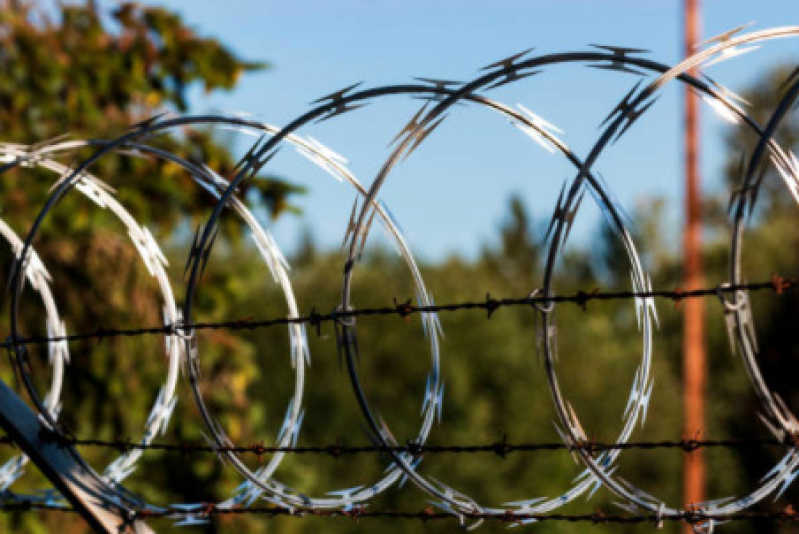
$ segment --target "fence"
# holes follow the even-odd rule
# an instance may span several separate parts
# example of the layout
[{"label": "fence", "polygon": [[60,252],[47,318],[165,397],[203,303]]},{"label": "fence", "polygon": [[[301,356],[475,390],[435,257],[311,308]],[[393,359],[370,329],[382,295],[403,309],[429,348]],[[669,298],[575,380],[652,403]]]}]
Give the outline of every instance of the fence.
[{"label": "fence", "polygon": [[[794,510],[747,512],[751,506],[782,492],[799,473],[799,453],[795,447],[799,422],[761,376],[749,291],[792,292],[797,281],[774,275],[771,280],[748,283],[741,265],[744,229],[761,189],[760,165],[768,160],[777,168],[794,200],[799,201],[799,160],[775,141],[775,132],[796,105],[799,90],[799,69],[785,83],[782,99],[765,126],[748,116],[739,97],[707,77],[699,79],[688,74],[689,69],[725,60],[751,49],[750,44],[798,34],[797,26],[751,32],[729,31],[674,67],[643,58],[638,50],[600,45],[591,51],[534,56],[528,51],[488,65],[474,81],[462,84],[425,78],[410,84],[360,90],[356,84],[317,100],[318,106],[280,129],[248,118],[222,116],[158,117],[136,124],[116,140],[56,140],[34,146],[2,145],[3,170],[35,166],[59,175],[55,185],[24,240],[3,223],[0,230],[16,254],[10,282],[11,334],[4,344],[36,410],[29,410],[5,384],[0,392],[0,422],[9,434],[5,444],[16,443],[62,493],[42,496],[9,494],[3,509],[80,512],[95,530],[110,532],[147,532],[147,518],[170,517],[190,525],[224,514],[344,516],[356,520],[379,517],[433,520],[454,517],[469,527],[490,519],[518,525],[542,521],[584,521],[593,523],[690,522],[697,531],[712,531],[718,522],[743,520],[796,521]],[[410,154],[443,122],[454,105],[462,102],[482,106],[502,115],[541,146],[565,157],[575,168],[575,178],[562,189],[547,231],[548,249],[541,288],[520,297],[436,305],[397,222],[377,197],[395,166]],[[743,168],[740,187],[729,204],[733,228],[728,283],[704,289],[654,289],[641,261],[623,210],[604,181],[591,170],[605,149],[624,135],[673,79],[689,86],[723,116],[749,127],[760,140]],[[487,320],[501,307],[528,307],[540,318],[540,345],[564,443],[509,443],[426,445],[431,430],[441,415],[443,388],[441,377],[439,313],[471,309],[485,310]],[[774,440],[682,440],[630,443],[633,428],[646,418],[652,387],[652,336],[657,324],[655,299],[720,298],[730,339],[743,359]],[[51,210],[74,188],[121,221],[165,301],[163,324],[130,329],[105,327],[95,331],[67,333],[49,286],[50,275],[32,246]],[[288,143],[321,168],[355,188],[359,196],[347,227],[341,303],[330,313],[300,312],[283,256],[274,241],[236,192],[268,164],[283,143]],[[165,337],[169,364],[163,385],[137,441],[80,440],[68,434],[58,423],[58,401],[72,342],[147,335]],[[641,334],[641,359],[631,387],[621,430],[614,443],[592,442],[558,384],[556,307],[563,305],[587,306],[597,300],[633,300]],[[196,333],[211,329],[260,329],[281,325],[289,328],[295,389],[275,446],[234,444],[215,417],[200,387],[201,358]],[[105,155],[122,151],[167,161],[188,171],[197,184],[219,198],[210,219],[197,230],[187,263],[184,302],[178,306],[158,243],[90,169]],[[621,451],[632,448],[744,447],[765,444],[785,447],[784,459],[745,496],[697,503],[690,509],[669,505],[616,475]],[[399,444],[373,407],[360,378],[357,320],[367,315],[418,315],[426,331],[431,357],[418,434],[408,444]],[[527,78],[554,64],[575,63],[616,71],[640,79],[606,119],[598,141],[584,160],[556,136],[557,129],[523,106],[515,110],[484,95],[492,89]],[[423,453],[487,453],[499,454],[565,448],[587,467],[571,488],[554,498],[534,498],[501,506],[485,505],[439,481],[424,477],[416,469]],[[226,207],[248,225],[265,264],[283,292],[289,313],[284,317],[201,323],[193,320],[200,283]],[[307,332],[327,323],[334,325],[338,348],[374,445],[349,447],[340,444],[296,447],[303,416],[302,399],[309,359]],[[330,120],[390,94],[422,98],[425,103],[395,138],[393,151],[368,189],[348,171],[342,158],[318,142],[295,134],[306,124]],[[145,504],[120,486],[148,448],[187,454],[209,452],[219,456],[246,480],[238,492],[222,503]],[[581,291],[566,296],[554,293],[555,267],[587,190],[625,250],[632,276],[632,290],[623,292]],[[322,497],[310,497],[276,480],[274,473],[285,454],[316,453],[338,456],[365,452],[386,454],[388,467],[383,477],[369,486],[343,489]],[[416,303],[395,301],[394,306],[356,309],[351,302],[353,277],[375,218],[395,242],[415,284]],[[227,180],[204,164],[193,162],[147,143],[157,135],[195,124],[244,130],[261,135]],[[209,444],[156,442],[169,423],[177,399],[176,386],[183,367],[209,435]],[[400,512],[365,509],[370,498],[408,479],[434,499],[439,511]],[[602,486],[616,495],[629,515],[558,515],[552,511]],[[25,337],[21,327],[22,293],[27,282],[42,298],[49,335]],[[42,395],[34,381],[27,347],[45,344],[53,364],[49,393]],[[121,453],[100,475],[87,465],[75,446],[101,446]],[[0,470],[4,490],[21,475],[27,459],[20,455]],[[89,148],[93,154],[74,167],[59,163],[56,157]],[[242,459],[245,453],[271,457],[254,471]],[[269,506],[252,506],[261,499]]]}]

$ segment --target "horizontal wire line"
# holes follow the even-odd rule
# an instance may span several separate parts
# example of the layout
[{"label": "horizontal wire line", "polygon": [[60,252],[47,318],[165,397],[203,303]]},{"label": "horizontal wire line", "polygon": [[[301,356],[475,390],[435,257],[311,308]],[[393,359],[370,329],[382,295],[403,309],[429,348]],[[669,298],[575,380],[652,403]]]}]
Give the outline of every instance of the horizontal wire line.
[{"label": "horizontal wire line", "polygon": [[[254,445],[228,447],[218,447],[189,442],[181,443],[159,443],[145,444],[126,441],[110,441],[95,439],[80,439],[65,437],[59,440],[64,446],[89,446],[115,449],[125,452],[132,450],[158,450],[185,454],[204,453],[251,453],[258,456],[274,453],[325,454],[335,458],[344,455],[364,453],[382,453],[386,452],[409,453],[414,455],[452,453],[492,453],[501,457],[514,452],[554,451],[583,449],[589,452],[598,452],[614,450],[641,449],[645,450],[662,449],[681,449],[685,452],[689,453],[700,448],[745,448],[763,446],[794,446],[792,442],[782,443],[774,438],[741,438],[710,440],[687,439],[620,443],[586,442],[574,445],[567,445],[563,443],[527,443],[515,444],[504,441],[471,445],[420,445],[412,443],[393,447],[386,447],[374,445],[348,446],[340,443],[318,446],[297,446],[289,447]],[[13,440],[7,436],[1,436],[0,445],[14,446]]]},{"label": "horizontal wire line", "polygon": [[286,317],[258,320],[248,318],[222,322],[202,322],[189,325],[178,324],[127,329],[121,329],[100,327],[97,331],[49,337],[35,336],[13,340],[10,335],[5,342],[0,343],[0,348],[10,349],[24,345],[33,345],[64,341],[69,342],[117,337],[130,337],[154,334],[177,335],[194,330],[214,330],[218,329],[241,330],[264,328],[277,325],[308,324],[318,329],[324,322],[337,322],[343,319],[361,316],[378,316],[397,315],[403,318],[420,313],[448,312],[473,309],[486,310],[488,319],[499,308],[514,306],[535,306],[552,303],[573,303],[585,309],[589,302],[619,300],[639,298],[659,298],[670,299],[678,305],[683,299],[714,296],[741,291],[757,291],[770,289],[779,294],[797,288],[797,281],[773,275],[769,281],[733,285],[725,284],[716,287],[690,290],[675,289],[669,290],[602,292],[598,289],[587,292],[582,290],[570,295],[537,296],[532,293],[529,297],[494,299],[488,293],[485,300],[426,306],[413,306],[410,302],[400,303],[395,302],[394,306],[333,311],[325,314],[317,313],[314,308],[309,315],[292,318]]},{"label": "horizontal wire line", "polygon": [[[656,525],[664,521],[683,522],[695,524],[707,521],[742,521],[799,522],[799,515],[790,505],[781,511],[752,511],[733,514],[715,514],[698,511],[684,511],[678,516],[661,516],[657,514],[646,514],[627,516],[606,514],[598,510],[589,514],[534,514],[514,512],[494,513],[463,512],[455,515],[449,512],[437,511],[430,507],[420,511],[371,510],[357,506],[349,510],[290,509],[271,506],[253,507],[226,507],[219,503],[203,503],[194,508],[166,508],[162,510],[140,510],[135,513],[136,519],[153,519],[166,518],[170,519],[195,518],[210,519],[214,517],[234,515],[260,515],[270,517],[306,518],[311,517],[338,517],[357,521],[364,519],[418,520],[422,522],[444,520],[488,520],[509,523],[519,523],[525,521],[579,522],[596,524],[621,523],[631,524],[652,523]],[[0,512],[17,512],[48,511],[76,513],[74,508],[29,500],[20,499],[0,502]]]}]

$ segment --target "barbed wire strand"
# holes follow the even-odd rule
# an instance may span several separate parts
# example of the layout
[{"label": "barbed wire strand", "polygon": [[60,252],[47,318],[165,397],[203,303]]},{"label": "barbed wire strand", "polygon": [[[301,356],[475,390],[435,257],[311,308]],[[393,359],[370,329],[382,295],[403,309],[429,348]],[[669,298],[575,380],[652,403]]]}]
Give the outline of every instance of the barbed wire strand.
[{"label": "barbed wire strand", "polygon": [[[170,518],[200,518],[209,520],[215,517],[242,515],[258,515],[272,517],[306,518],[311,517],[342,518],[357,521],[364,519],[418,520],[422,522],[446,520],[488,520],[506,523],[541,522],[547,521],[600,524],[634,524],[651,523],[658,525],[665,521],[695,524],[710,521],[726,522],[730,521],[789,522],[799,522],[799,515],[790,504],[780,511],[756,511],[740,512],[733,515],[707,513],[700,510],[685,511],[679,516],[662,516],[657,514],[625,515],[613,515],[597,510],[589,514],[530,514],[514,512],[498,513],[463,512],[456,516],[448,512],[440,512],[431,507],[416,511],[372,510],[357,506],[349,510],[290,509],[271,506],[251,507],[222,507],[221,503],[207,502],[190,509],[180,508],[167,508],[160,510],[145,509],[136,512],[138,518],[147,519]],[[0,501],[0,513],[44,511],[67,513],[78,513],[71,507],[25,499]],[[8,494],[8,499],[14,499],[14,494]]]},{"label": "barbed wire strand", "polygon": [[[688,439],[611,443],[594,441],[577,444],[567,445],[561,442],[533,443],[509,443],[504,439],[488,443],[467,445],[421,445],[413,443],[391,447],[385,447],[378,445],[346,445],[339,441],[335,444],[285,447],[254,444],[245,446],[217,447],[194,442],[144,444],[125,440],[80,439],[66,436],[59,440],[65,446],[85,446],[115,449],[125,452],[132,450],[154,450],[180,453],[185,455],[199,453],[251,453],[259,456],[275,453],[323,454],[336,458],[344,455],[393,452],[400,453],[409,453],[416,456],[424,454],[463,453],[491,453],[503,458],[508,454],[517,452],[553,451],[582,449],[598,453],[602,451],[636,449],[642,450],[665,449],[681,449],[688,454],[700,448],[747,448],[765,446],[792,446],[793,442],[783,443],[773,438]],[[15,447],[14,441],[9,436],[0,436],[0,445]]]},{"label": "barbed wire strand", "polygon": [[10,349],[16,346],[44,344],[52,342],[98,340],[115,337],[131,337],[156,334],[177,335],[186,331],[227,329],[232,330],[242,330],[257,329],[280,325],[307,324],[319,330],[322,323],[339,321],[343,319],[362,316],[378,316],[397,315],[404,318],[414,314],[448,312],[479,309],[486,310],[488,319],[500,308],[515,306],[533,306],[554,303],[570,303],[585,309],[590,302],[635,299],[659,298],[671,300],[678,306],[683,299],[715,296],[742,291],[753,291],[772,290],[779,295],[796,289],[798,281],[773,274],[769,281],[740,284],[722,284],[716,287],[685,290],[679,288],[668,290],[602,292],[599,288],[589,291],[580,290],[570,295],[542,296],[532,292],[528,297],[493,299],[488,292],[485,300],[423,306],[413,306],[409,300],[399,303],[395,297],[393,306],[332,311],[328,313],[317,313],[314,307],[309,315],[297,317],[281,317],[257,320],[249,318],[218,322],[200,322],[189,325],[176,324],[125,329],[101,327],[92,332],[77,333],[60,336],[32,336],[15,340],[10,337],[0,344],[0,348]]}]

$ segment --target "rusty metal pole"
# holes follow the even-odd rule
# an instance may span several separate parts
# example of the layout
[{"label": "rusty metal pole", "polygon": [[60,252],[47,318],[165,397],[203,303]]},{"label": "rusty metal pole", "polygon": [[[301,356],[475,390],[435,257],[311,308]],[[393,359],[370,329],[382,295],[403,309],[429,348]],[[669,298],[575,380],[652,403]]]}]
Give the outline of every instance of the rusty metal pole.
[{"label": "rusty metal pole", "polygon": [[[685,93],[685,208],[683,284],[687,290],[704,287],[704,280],[701,256],[701,203],[699,165],[699,124],[697,96],[687,87]],[[683,346],[684,433],[686,438],[692,438],[705,429],[706,356],[704,324],[705,318],[705,305],[703,299],[685,299],[683,311],[684,315]],[[703,449],[699,448],[684,457],[683,495],[685,504],[689,506],[704,500],[706,475]],[[684,0],[684,44],[686,56],[693,54],[696,44],[699,40],[699,13],[698,0]],[[686,525],[686,533],[692,532],[691,525]],[[693,70],[689,73],[695,77],[698,73]]]}]

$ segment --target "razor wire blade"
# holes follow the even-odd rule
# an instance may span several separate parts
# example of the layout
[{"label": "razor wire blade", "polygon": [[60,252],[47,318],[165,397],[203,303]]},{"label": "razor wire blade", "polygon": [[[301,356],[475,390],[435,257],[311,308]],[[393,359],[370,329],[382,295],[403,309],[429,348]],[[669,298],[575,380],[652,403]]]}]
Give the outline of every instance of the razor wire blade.
[{"label": "razor wire blade", "polygon": [[[641,50],[597,45],[594,50],[533,56],[529,50],[489,65],[469,84],[421,78],[418,83],[361,89],[358,83],[319,99],[316,107],[282,128],[239,116],[156,117],[133,126],[129,131],[115,140],[57,141],[34,146],[1,145],[2,171],[19,166],[45,168],[58,176],[50,195],[23,241],[3,223],[0,231],[15,253],[11,287],[11,336],[14,361],[41,420],[52,432],[59,435],[58,408],[68,350],[65,341],[55,341],[48,346],[52,368],[50,391],[42,398],[32,378],[24,345],[19,316],[26,280],[45,303],[48,336],[63,337],[66,331],[47,283],[50,275],[31,247],[43,222],[59,200],[74,188],[120,220],[161,293],[165,326],[180,327],[166,336],[167,368],[163,384],[147,418],[140,442],[142,447],[125,451],[97,476],[106,489],[109,503],[128,499],[121,483],[133,472],[147,445],[166,429],[175,406],[179,369],[183,366],[213,446],[246,481],[219,509],[247,506],[260,499],[289,510],[353,509],[398,483],[409,480],[433,498],[437,506],[466,522],[469,518],[512,513],[531,516],[547,513],[603,485],[622,500],[621,506],[633,513],[642,511],[664,518],[683,518],[698,511],[715,516],[734,515],[769,496],[780,494],[799,473],[799,451],[794,446],[749,495],[696,503],[691,511],[671,506],[616,475],[622,447],[595,453],[579,445],[589,441],[576,413],[561,390],[558,379],[556,301],[537,304],[547,378],[559,420],[561,437],[587,469],[557,498],[533,497],[511,503],[483,504],[440,481],[419,474],[420,456],[398,449],[398,443],[365,394],[358,368],[359,348],[351,291],[360,258],[375,218],[393,240],[412,277],[418,307],[435,304],[400,227],[378,194],[396,166],[410,155],[445,120],[455,104],[468,103],[499,113],[541,147],[568,160],[577,174],[560,192],[547,232],[548,243],[541,296],[553,296],[556,264],[587,191],[625,249],[634,293],[652,292],[652,285],[627,226],[627,217],[611,189],[592,169],[609,146],[624,135],[653,104],[670,81],[677,80],[701,96],[721,117],[746,125],[760,138],[733,203],[734,225],[729,283],[736,286],[744,282],[740,258],[746,215],[752,211],[760,184],[754,171],[766,157],[776,167],[794,199],[799,201],[799,165],[795,155],[777,144],[773,136],[782,120],[795,108],[799,92],[799,70],[787,81],[788,88],[766,127],[747,116],[742,99],[712,79],[692,76],[692,70],[730,59],[754,48],[751,44],[799,34],[799,26],[743,33],[739,27],[705,43],[709,46],[673,67],[644,58]],[[247,225],[268,271],[283,294],[289,318],[301,317],[285,259],[273,238],[236,195],[238,187],[264,169],[283,143],[289,143],[303,156],[340,181],[350,184],[358,195],[345,231],[345,258],[341,300],[334,328],[353,390],[371,434],[391,458],[384,476],[369,486],[330,491],[325,497],[312,497],[274,478],[284,453],[275,454],[266,465],[252,471],[235,452],[235,446],[207,404],[200,388],[202,356],[192,322],[199,285],[224,210],[229,207]],[[131,153],[174,163],[190,174],[197,185],[218,198],[208,222],[198,228],[186,267],[185,301],[179,309],[165,269],[166,260],[151,233],[133,217],[90,170],[98,160],[110,153]],[[495,88],[527,79],[555,65],[575,63],[635,76],[639,79],[603,123],[603,131],[587,157],[581,159],[558,136],[559,130],[525,106],[511,108],[483,94]],[[346,167],[346,160],[316,140],[297,135],[304,126],[351,112],[377,99],[395,94],[424,99],[424,104],[395,137],[391,153],[368,189]],[[228,181],[203,163],[192,162],[148,144],[150,137],[191,125],[216,126],[259,136]],[[799,434],[799,422],[762,378],[757,361],[758,350],[747,293],[736,289],[733,302],[725,301],[724,310],[731,341],[736,345],[764,409],[767,423],[780,440]],[[635,374],[616,444],[627,443],[636,425],[645,421],[652,391],[652,348],[657,319],[653,297],[635,297],[634,304],[641,335],[641,360]],[[289,324],[290,362],[295,374],[294,389],[276,443],[281,448],[295,445],[303,419],[303,395],[310,354],[304,323]],[[440,326],[436,313],[422,312],[422,322],[430,350],[430,367],[422,401],[421,422],[414,443],[423,446],[441,411],[444,388],[440,370]],[[208,520],[201,503],[159,505],[138,502],[142,514],[182,510],[182,524]],[[0,470],[0,481],[6,487],[21,474],[24,460],[17,457]],[[87,147],[95,152],[75,167],[66,167],[54,158]],[[713,530],[713,518],[696,528]]]}]

